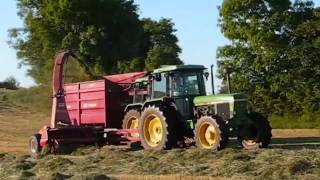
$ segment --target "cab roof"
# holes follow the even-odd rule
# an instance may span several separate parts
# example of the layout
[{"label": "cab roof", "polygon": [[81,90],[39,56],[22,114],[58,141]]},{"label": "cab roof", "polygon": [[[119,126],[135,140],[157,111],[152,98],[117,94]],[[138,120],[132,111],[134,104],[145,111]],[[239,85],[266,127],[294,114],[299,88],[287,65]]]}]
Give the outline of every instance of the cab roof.
[{"label": "cab roof", "polygon": [[193,69],[198,70],[202,70],[207,69],[202,65],[166,65],[154,70],[153,73],[159,73],[172,71],[181,70],[189,70]]}]

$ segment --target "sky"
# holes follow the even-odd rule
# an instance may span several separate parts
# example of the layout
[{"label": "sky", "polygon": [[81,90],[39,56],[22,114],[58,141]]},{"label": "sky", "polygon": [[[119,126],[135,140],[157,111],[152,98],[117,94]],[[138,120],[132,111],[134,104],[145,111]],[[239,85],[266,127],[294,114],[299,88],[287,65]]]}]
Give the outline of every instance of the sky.
[{"label": "sky", "polygon": [[[218,11],[217,7],[222,4],[222,0],[203,0],[199,1],[173,0],[163,0],[159,1],[153,0],[135,0],[136,4],[138,4],[140,17],[149,17],[158,21],[161,18],[170,18],[175,24],[176,34],[179,40],[179,44],[182,50],[180,57],[184,62],[186,64],[199,64],[208,67],[212,64],[216,65],[216,51],[218,47],[227,44],[228,40],[224,38],[218,26]],[[0,2],[0,81],[2,81],[9,76],[14,76],[20,83],[24,87],[29,87],[35,84],[30,77],[26,76],[27,67],[18,68],[19,61],[16,57],[15,50],[9,47],[7,43],[9,39],[7,30],[14,27],[22,27],[22,21],[17,15],[16,0],[4,0]],[[315,0],[316,4],[320,5],[320,0]],[[216,84],[220,84],[220,81],[216,80]]]}]

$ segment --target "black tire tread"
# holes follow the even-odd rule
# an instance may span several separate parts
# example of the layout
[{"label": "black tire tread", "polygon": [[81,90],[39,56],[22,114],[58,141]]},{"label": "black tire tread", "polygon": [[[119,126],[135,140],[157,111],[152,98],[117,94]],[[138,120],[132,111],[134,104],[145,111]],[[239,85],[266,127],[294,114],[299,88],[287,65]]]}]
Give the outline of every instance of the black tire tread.
[{"label": "black tire tread", "polygon": [[[40,153],[41,151],[40,143],[41,135],[39,133],[35,133],[37,134],[32,135],[29,140],[29,145],[30,147],[30,142],[33,138],[37,140],[37,149],[36,154]],[[31,150],[30,148],[30,153],[32,153]]]},{"label": "black tire tread", "polygon": [[[176,139],[174,133],[173,119],[171,117],[172,113],[169,109],[157,107],[155,106],[147,106],[141,114],[141,116],[139,124],[139,131],[141,143],[144,149],[149,150],[161,150],[168,149],[172,148],[175,143],[176,143]],[[143,131],[144,119],[147,115],[151,113],[157,115],[160,119],[163,125],[165,135],[159,145],[155,147],[152,147],[148,145],[143,134]]]},{"label": "black tire tread", "polygon": [[258,142],[261,142],[261,148],[267,148],[270,143],[271,143],[272,133],[272,127],[271,127],[269,122],[267,118],[261,114],[256,112],[252,112],[247,116],[253,121],[255,125],[258,130],[258,138],[257,136]]},{"label": "black tire tread", "polygon": [[197,122],[195,126],[195,130],[194,130],[196,146],[202,148],[200,141],[199,143],[199,139],[197,136],[200,126],[203,123],[208,122],[219,128],[220,143],[212,147],[213,150],[220,150],[226,147],[226,146],[228,142],[228,133],[225,121],[220,117],[218,116],[202,116]]},{"label": "black tire tread", "polygon": [[122,123],[122,127],[123,129],[127,129],[126,124],[127,126],[127,121],[131,118],[129,117],[133,117],[133,116],[137,118],[138,119],[140,119],[141,115],[142,114],[138,111],[134,109],[130,109],[132,110],[127,111],[123,119]]}]

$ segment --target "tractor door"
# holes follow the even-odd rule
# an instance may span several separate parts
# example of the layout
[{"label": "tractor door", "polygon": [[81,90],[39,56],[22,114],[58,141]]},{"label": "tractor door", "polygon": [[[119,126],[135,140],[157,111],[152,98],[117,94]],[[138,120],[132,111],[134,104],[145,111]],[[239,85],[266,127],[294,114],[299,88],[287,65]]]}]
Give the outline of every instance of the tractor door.
[{"label": "tractor door", "polygon": [[193,119],[193,99],[197,96],[201,95],[205,95],[204,81],[203,78],[202,71],[176,71],[172,77],[171,75],[171,82],[172,86],[171,90],[171,94],[175,101],[175,103],[181,116],[181,120],[184,121]]},{"label": "tractor door", "polygon": [[161,97],[169,96],[169,85],[168,76],[165,76],[164,73],[158,73],[160,74],[155,74],[155,79],[153,80],[152,87],[152,99],[163,98]]}]

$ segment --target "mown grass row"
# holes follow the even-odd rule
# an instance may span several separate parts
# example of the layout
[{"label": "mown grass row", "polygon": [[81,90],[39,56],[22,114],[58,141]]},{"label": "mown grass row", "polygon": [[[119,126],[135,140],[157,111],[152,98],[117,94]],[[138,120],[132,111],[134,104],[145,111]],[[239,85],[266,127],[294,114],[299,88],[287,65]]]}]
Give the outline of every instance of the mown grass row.
[{"label": "mown grass row", "polygon": [[266,149],[255,151],[248,151],[240,149],[227,149],[220,151],[201,150],[193,148],[185,149],[176,149],[156,152],[140,150],[134,151],[127,149],[108,147],[100,149],[80,149],[69,155],[50,155],[33,158],[29,156],[15,156],[7,154],[0,154],[0,177],[10,177],[34,179],[40,178],[45,179],[89,179],[93,177],[100,177],[105,180],[108,177],[116,177],[124,175],[140,178],[151,176],[187,177],[189,176],[198,177],[203,176],[217,178],[250,179],[314,179],[320,176],[320,155],[319,150],[305,149],[296,150],[280,149]]}]

